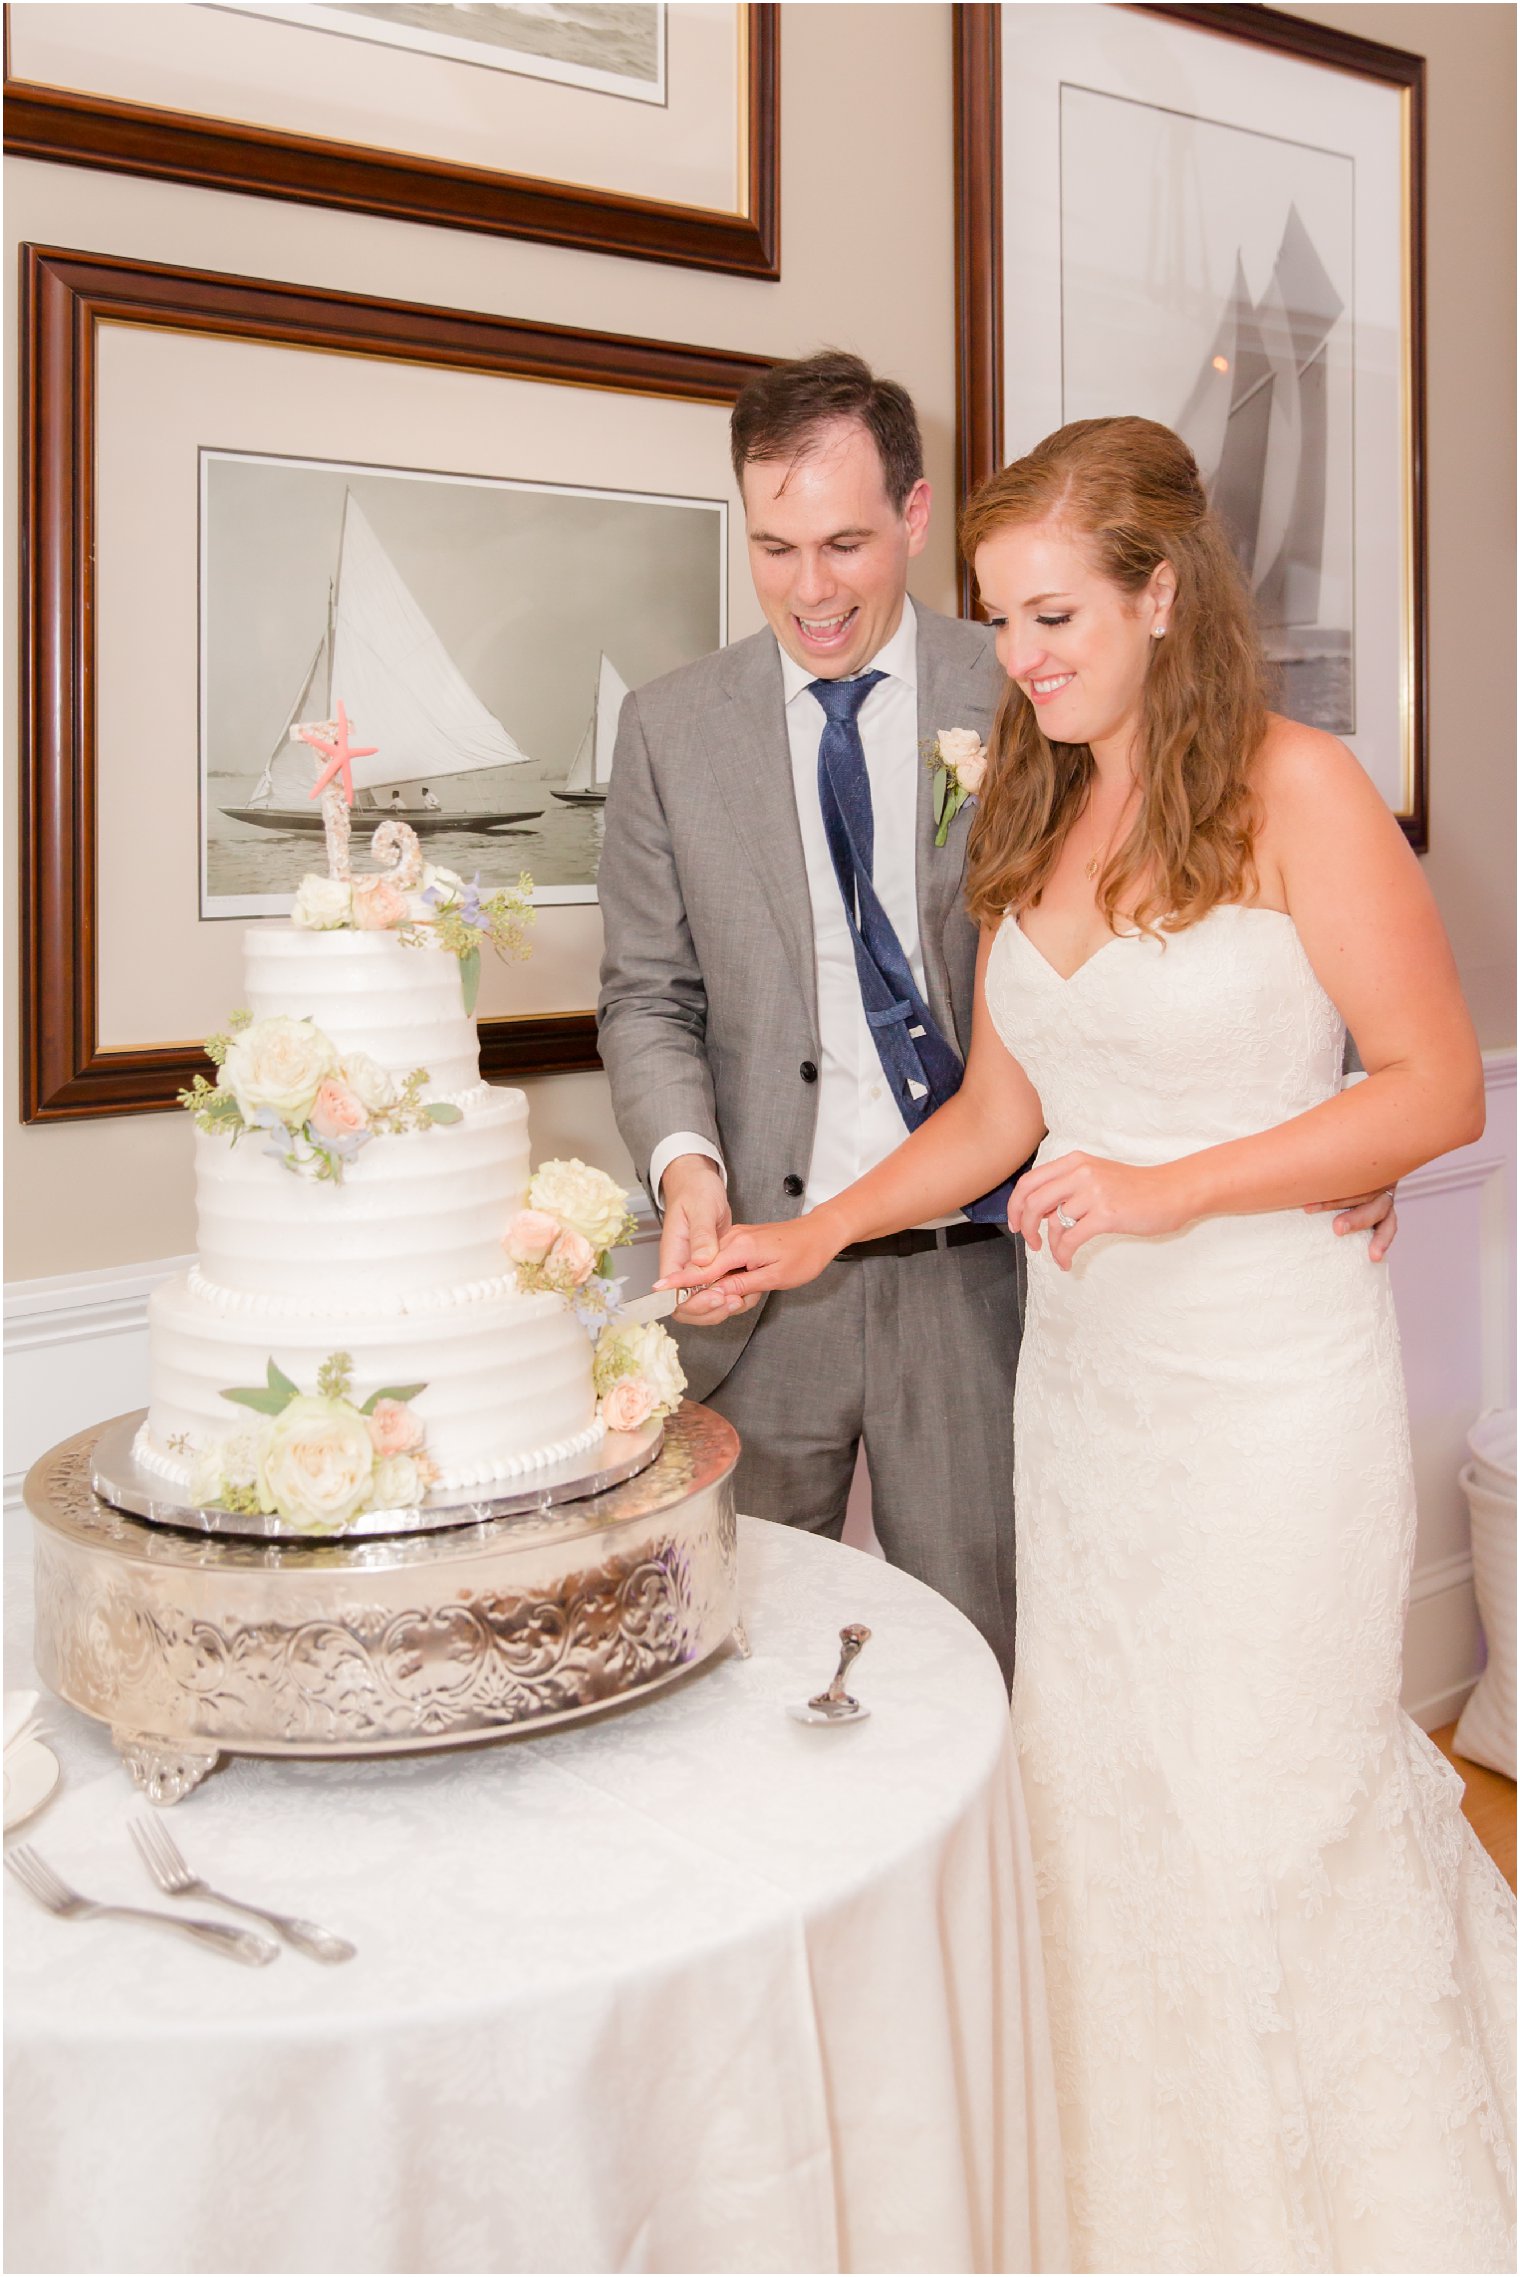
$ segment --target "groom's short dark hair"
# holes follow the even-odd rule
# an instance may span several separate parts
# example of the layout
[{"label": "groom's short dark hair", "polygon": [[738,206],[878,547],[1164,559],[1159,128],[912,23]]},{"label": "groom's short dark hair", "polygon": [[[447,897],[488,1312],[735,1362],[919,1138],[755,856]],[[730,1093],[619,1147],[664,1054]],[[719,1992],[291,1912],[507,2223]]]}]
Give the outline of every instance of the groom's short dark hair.
[{"label": "groom's short dark hair", "polygon": [[899,383],[876,376],[862,359],[843,350],[827,349],[807,358],[779,363],[750,382],[736,401],[731,417],[731,451],[735,477],[742,487],[743,468],[749,463],[800,457],[808,451],[820,430],[842,420],[860,424],[873,438],[880,458],[886,491],[893,508],[900,511],[924,471],[922,441],[913,401]]}]

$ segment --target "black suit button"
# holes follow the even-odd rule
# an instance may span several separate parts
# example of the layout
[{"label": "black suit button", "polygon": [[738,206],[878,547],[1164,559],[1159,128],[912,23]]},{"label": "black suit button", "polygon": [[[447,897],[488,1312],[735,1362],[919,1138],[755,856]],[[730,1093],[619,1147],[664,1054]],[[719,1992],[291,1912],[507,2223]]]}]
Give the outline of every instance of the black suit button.
[{"label": "black suit button", "polygon": [[784,1192],[788,1195],[794,1197],[801,1196],[804,1191],[804,1181],[796,1173],[786,1175],[783,1181]]},{"label": "black suit button", "polygon": [[799,1073],[802,1081],[807,1084],[817,1083],[818,1078],[818,1069],[815,1063],[810,1060],[804,1060],[800,1066]]}]

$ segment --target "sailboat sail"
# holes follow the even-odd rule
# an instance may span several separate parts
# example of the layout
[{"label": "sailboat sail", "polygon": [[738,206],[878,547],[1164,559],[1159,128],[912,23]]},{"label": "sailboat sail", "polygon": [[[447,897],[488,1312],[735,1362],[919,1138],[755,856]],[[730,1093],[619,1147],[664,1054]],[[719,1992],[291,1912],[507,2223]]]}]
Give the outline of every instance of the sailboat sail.
[{"label": "sailboat sail", "polygon": [[1313,624],[1318,616],[1324,531],[1327,447],[1325,351],[1344,306],[1296,209],[1290,207],[1271,279],[1259,300],[1252,297],[1240,255],[1212,350],[1175,425],[1194,453],[1212,501],[1222,517],[1250,583],[1264,625]]},{"label": "sailboat sail", "polygon": [[597,694],[594,769],[596,786],[604,789],[610,782],[613,769],[613,755],[621,709],[628,692],[627,686],[607,657],[604,653],[600,657]]},{"label": "sailboat sail", "polygon": [[592,715],[575,754],[564,787],[565,794],[585,798],[604,797],[611,778],[618,719],[629,688],[604,652],[600,657]]},{"label": "sailboat sail", "polygon": [[342,702],[349,720],[370,731],[381,748],[373,757],[353,760],[353,785],[364,790],[524,762],[528,757],[470,688],[351,493],[345,501],[335,605],[330,704]]},{"label": "sailboat sail", "polygon": [[277,741],[265,763],[258,782],[248,801],[251,806],[264,807],[272,801],[278,783],[283,795],[301,797],[309,787],[313,772],[309,757],[309,747],[302,746],[303,763],[293,772],[292,735],[297,724],[311,717],[310,699],[327,651],[329,635],[324,631]]}]

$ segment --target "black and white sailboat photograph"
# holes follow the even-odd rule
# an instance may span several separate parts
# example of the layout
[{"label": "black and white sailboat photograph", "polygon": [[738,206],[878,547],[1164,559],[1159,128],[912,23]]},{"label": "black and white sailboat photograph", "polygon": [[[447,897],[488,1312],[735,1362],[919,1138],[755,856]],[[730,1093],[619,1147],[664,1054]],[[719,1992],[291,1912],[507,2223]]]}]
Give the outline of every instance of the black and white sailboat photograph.
[{"label": "black and white sailboat photograph", "polygon": [[202,455],[202,914],[209,918],[283,913],[320,837],[316,754],[294,731],[346,713],[353,739],[354,828],[395,815],[423,837],[428,857],[492,887],[530,871],[541,900],[593,900],[618,719],[628,688],[708,652],[725,638],[726,504],[208,451]]},{"label": "black and white sailboat photograph", "polygon": [[1136,100],[1068,85],[1061,96],[1062,415],[1066,420],[1129,409],[1171,425],[1189,443],[1251,587],[1282,710],[1303,722],[1348,736],[1357,731],[1354,360],[1355,355],[1354,166],[1343,154]]}]

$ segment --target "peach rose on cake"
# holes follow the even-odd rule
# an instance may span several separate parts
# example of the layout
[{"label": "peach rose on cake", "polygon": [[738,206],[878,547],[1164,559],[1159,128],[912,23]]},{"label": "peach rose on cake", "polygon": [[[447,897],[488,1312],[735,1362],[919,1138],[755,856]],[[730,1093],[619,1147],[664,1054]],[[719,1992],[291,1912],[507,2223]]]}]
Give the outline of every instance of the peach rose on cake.
[{"label": "peach rose on cake", "polygon": [[306,1122],[319,1089],[329,1079],[338,1076],[338,1056],[332,1043],[308,1021],[275,1014],[241,1029],[228,1047],[216,1088],[232,1094],[245,1121],[254,1123],[260,1110],[267,1109],[289,1127],[298,1128]]},{"label": "peach rose on cake", "polygon": [[319,1138],[330,1141],[368,1130],[370,1117],[361,1100],[342,1080],[331,1078],[320,1084],[308,1117],[309,1126]]},{"label": "peach rose on cake", "polygon": [[424,1426],[411,1405],[382,1397],[376,1402],[367,1419],[371,1441],[377,1456],[382,1458],[411,1453],[419,1447],[424,1435]]},{"label": "peach rose on cake", "polygon": [[608,1430],[616,1432],[629,1432],[639,1430],[653,1414],[657,1403],[653,1389],[639,1377],[624,1377],[614,1383],[602,1401],[602,1416]]},{"label": "peach rose on cake", "polygon": [[503,1237],[503,1246],[510,1261],[515,1265],[529,1267],[544,1264],[563,1230],[559,1219],[542,1210],[527,1208],[516,1213],[509,1223]]},{"label": "peach rose on cake", "polygon": [[560,1232],[543,1266],[545,1281],[550,1288],[564,1294],[583,1287],[595,1273],[596,1253],[585,1236],[570,1226]]},{"label": "peach rose on cake", "polygon": [[358,878],[352,884],[353,922],[358,929],[384,930],[393,928],[405,922],[409,914],[407,897],[388,876],[378,875]]},{"label": "peach rose on cake", "polygon": [[366,1419],[345,1403],[317,1396],[297,1395],[271,1420],[263,1436],[258,1469],[258,1490],[266,1505],[297,1525],[317,1533],[345,1525],[369,1501],[375,1473],[375,1455]]}]

